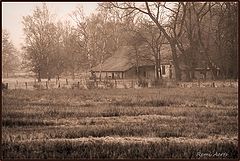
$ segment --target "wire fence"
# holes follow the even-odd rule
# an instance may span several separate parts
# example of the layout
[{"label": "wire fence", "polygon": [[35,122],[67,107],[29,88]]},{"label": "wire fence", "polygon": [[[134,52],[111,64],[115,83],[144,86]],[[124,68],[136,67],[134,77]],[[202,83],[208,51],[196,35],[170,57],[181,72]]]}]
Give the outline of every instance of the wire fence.
[{"label": "wire fence", "polygon": [[49,80],[44,79],[40,82],[38,82],[34,79],[19,79],[21,80],[15,79],[5,79],[1,81],[7,86],[7,89],[26,89],[30,90],[39,89],[47,89],[64,88],[86,88],[86,81],[83,79],[73,80],[69,79]]},{"label": "wire fence", "polygon": [[159,87],[179,87],[183,88],[206,87],[232,87],[237,88],[238,86],[238,81],[230,80],[218,81],[220,80],[214,81],[201,81],[201,80],[190,82],[177,82],[173,80],[167,80],[163,81],[159,84],[156,84],[156,82],[149,80],[140,81],[136,79],[112,79],[100,80],[78,79],[59,79],[53,80],[55,79],[49,80],[44,79],[40,82],[37,82],[36,79],[31,78],[29,79],[19,79],[13,78],[15,79],[3,79],[2,81],[4,84],[5,88],[10,89],[26,89],[30,90],[41,89],[47,89],[68,88],[75,89],[75,88],[79,89],[102,88],[141,88],[146,87],[150,88]]}]

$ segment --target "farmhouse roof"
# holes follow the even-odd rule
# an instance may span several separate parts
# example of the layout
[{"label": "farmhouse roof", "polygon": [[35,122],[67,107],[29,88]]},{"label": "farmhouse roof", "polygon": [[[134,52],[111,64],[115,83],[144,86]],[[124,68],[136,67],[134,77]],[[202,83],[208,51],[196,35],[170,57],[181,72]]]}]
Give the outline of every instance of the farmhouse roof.
[{"label": "farmhouse roof", "polygon": [[96,66],[91,69],[93,71],[101,71],[99,70],[106,71],[125,71],[131,68],[133,65],[129,60],[129,56],[128,56],[130,51],[130,47],[128,46],[123,46],[123,47],[116,51],[116,53],[114,55],[107,59],[105,61],[102,65],[100,64]]},{"label": "farmhouse roof", "polygon": [[[119,72],[125,71],[135,66],[131,59],[132,59],[130,55],[134,51],[132,46],[122,46],[121,48],[114,53],[114,55],[107,59],[106,59],[102,65],[100,64],[92,68],[91,67],[91,71],[100,71],[107,72],[116,71],[114,72],[121,71]],[[169,64],[170,56],[169,57],[170,47],[163,45],[163,46],[161,49],[161,57],[163,61],[162,60],[161,64]],[[140,66],[154,65],[154,61],[146,61],[140,63]],[[150,52],[150,49],[149,51],[146,52]]]}]

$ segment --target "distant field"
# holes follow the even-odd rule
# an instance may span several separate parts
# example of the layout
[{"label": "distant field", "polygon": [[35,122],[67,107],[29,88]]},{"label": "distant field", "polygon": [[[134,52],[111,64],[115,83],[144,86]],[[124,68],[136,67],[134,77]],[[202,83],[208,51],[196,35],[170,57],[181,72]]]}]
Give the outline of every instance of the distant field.
[{"label": "distant field", "polygon": [[[238,154],[238,124],[238,95],[237,88],[226,87],[224,88],[171,88],[149,89],[145,88],[141,89],[95,89],[91,90],[65,89],[37,90],[32,91],[26,90],[11,90],[3,91],[3,108],[2,113],[3,120],[2,138],[3,158],[88,158],[195,158],[204,157],[199,155],[201,153],[221,154],[226,153],[224,156],[214,155],[210,158],[237,158]],[[210,157],[205,155],[206,159]]]}]

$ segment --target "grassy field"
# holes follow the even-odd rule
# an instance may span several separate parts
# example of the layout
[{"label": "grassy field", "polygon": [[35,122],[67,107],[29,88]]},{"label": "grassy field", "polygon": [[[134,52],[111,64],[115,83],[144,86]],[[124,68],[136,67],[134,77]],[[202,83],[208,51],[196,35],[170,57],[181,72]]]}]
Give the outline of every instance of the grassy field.
[{"label": "grassy field", "polygon": [[95,90],[59,89],[26,91],[28,90],[9,90],[3,92],[3,98],[2,123],[3,121],[2,138],[3,158],[103,158],[197,158],[201,157],[209,158],[207,155],[198,155],[201,154],[220,154],[225,153],[225,156],[213,155],[210,158],[237,158],[238,154],[238,141],[237,137],[238,133],[238,95],[237,88],[224,87],[226,88],[171,88],[149,89],[110,89],[106,90],[102,89]]}]

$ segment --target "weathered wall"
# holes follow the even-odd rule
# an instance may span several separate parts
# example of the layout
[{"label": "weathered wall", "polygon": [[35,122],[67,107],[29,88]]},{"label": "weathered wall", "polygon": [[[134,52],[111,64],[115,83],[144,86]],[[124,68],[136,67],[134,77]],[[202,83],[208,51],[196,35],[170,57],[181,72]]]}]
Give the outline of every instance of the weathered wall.
[{"label": "weathered wall", "polygon": [[[196,79],[204,79],[203,74],[200,73],[200,71],[195,71],[195,75]],[[207,80],[212,79],[213,79],[211,71],[207,71],[206,75],[206,79],[209,79]]]},{"label": "weathered wall", "polygon": [[[155,66],[142,66],[144,67],[139,67],[139,76],[142,78],[150,79],[154,79],[156,74],[155,73]],[[125,72],[124,73],[124,78],[127,79],[132,79],[137,78],[136,69],[137,68],[131,68],[131,69]],[[173,79],[174,77],[174,69],[169,65],[164,65],[165,67],[165,74],[161,76],[163,76],[163,78],[170,78],[170,76],[171,74]],[[161,65],[161,70],[163,67],[163,65]]]},{"label": "weathered wall", "polygon": [[[101,78],[104,79],[109,78],[107,79],[112,79],[113,76],[114,78],[115,79],[121,79],[122,77],[122,72],[101,72]],[[95,73],[97,78],[100,78],[100,72],[97,72]]]},{"label": "weathered wall", "polygon": [[[194,72],[195,78],[196,79],[198,80],[199,79],[204,79],[204,75],[203,74],[202,75],[200,71],[196,71]],[[213,79],[211,71],[207,71],[206,74],[206,79],[208,80],[212,80]],[[182,72],[182,80],[186,80],[186,72]]]},{"label": "weathered wall", "polygon": [[132,67],[134,68],[131,68],[125,72],[124,73],[124,77],[122,78],[127,79],[136,79],[137,78],[136,69],[137,68]]},{"label": "weathered wall", "polygon": [[[105,78],[112,79],[137,79],[137,72],[136,67],[133,67],[128,70],[124,72],[102,72],[101,75],[102,79],[107,79]],[[142,66],[140,67],[139,68],[139,74],[140,78],[147,79],[154,79],[156,74],[155,71],[155,66]],[[161,68],[163,72],[163,68],[165,67],[165,74],[162,74],[162,77],[166,79],[174,79],[175,76],[174,69],[171,65],[164,65],[164,67],[161,64]],[[96,72],[96,77],[99,78],[100,78],[100,72]]]}]

